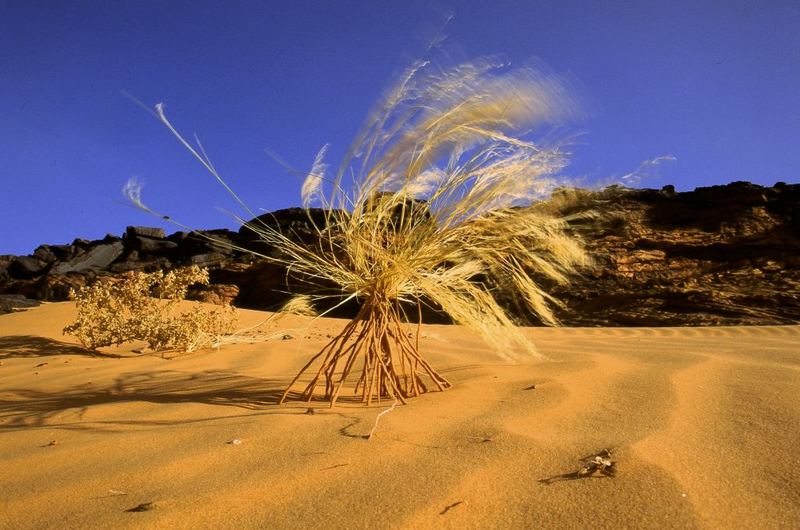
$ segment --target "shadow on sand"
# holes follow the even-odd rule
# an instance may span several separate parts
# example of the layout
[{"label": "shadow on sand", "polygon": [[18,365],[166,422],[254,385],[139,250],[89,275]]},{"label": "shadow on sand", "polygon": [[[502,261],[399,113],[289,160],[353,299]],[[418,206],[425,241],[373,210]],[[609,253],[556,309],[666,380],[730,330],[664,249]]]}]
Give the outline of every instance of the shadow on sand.
[{"label": "shadow on sand", "polygon": [[[301,400],[300,391],[290,391],[284,406],[278,404],[290,379],[262,379],[224,371],[206,371],[194,373],[174,371],[132,372],[119,376],[113,384],[105,387],[88,383],[69,389],[47,392],[25,389],[0,389],[0,431],[41,427],[112,432],[124,426],[155,427],[159,426],[197,423],[235,417],[235,414],[204,414],[182,420],[168,420],[126,419],[122,412],[119,419],[86,421],[82,418],[91,407],[119,403],[185,404],[189,403],[237,407],[251,412],[237,416],[248,416],[268,414],[307,414],[316,410],[324,411],[329,403],[317,395],[312,401]],[[360,399],[355,396],[341,399],[341,404],[360,405]],[[357,421],[341,430],[341,434],[347,436],[347,427],[354,426]],[[312,410],[309,406],[319,407]]]},{"label": "shadow on sand", "polygon": [[[311,401],[301,400],[301,391],[305,381],[298,381],[282,407],[279,402],[291,378],[256,378],[234,372],[217,370],[192,372],[171,370],[127,372],[116,378],[112,384],[104,386],[92,382],[49,392],[20,388],[0,388],[0,431],[41,427],[68,429],[86,429],[109,432],[125,426],[143,427],[197,423],[237,416],[223,413],[218,415],[202,414],[192,418],[177,420],[126,419],[121,411],[119,419],[103,420],[84,420],[85,413],[92,407],[118,403],[184,404],[189,403],[235,407],[251,411],[241,416],[268,414],[311,414],[328,408],[329,403],[318,392]],[[0,337],[0,359],[37,357],[59,355],[77,355],[95,357],[127,357],[99,352],[39,336],[18,335]],[[362,406],[360,396],[340,396],[339,405]],[[355,421],[341,430],[342,436],[365,437],[360,434],[352,434],[348,430],[359,422],[355,417],[346,417]]]},{"label": "shadow on sand", "polygon": [[598,475],[588,474],[582,474],[579,472],[573,472],[552,476],[547,478],[539,479],[538,482],[544,485],[550,485],[556,482],[567,481],[593,479],[599,479],[610,478],[611,475],[602,474]]},{"label": "shadow on sand", "polygon": [[[173,425],[199,422],[232,417],[228,415],[211,416],[207,415],[190,419],[157,421],[124,419],[82,422],[82,418],[90,407],[118,403],[142,402],[160,404],[173,404],[190,403],[231,406],[254,411],[291,414],[304,413],[306,409],[290,406],[278,408],[278,402],[288,381],[253,378],[230,372],[208,371],[193,373],[170,371],[132,372],[118,377],[111,386],[103,387],[89,383],[73,388],[50,393],[24,389],[8,389],[0,392],[0,430],[38,427],[107,430],[113,430],[115,426],[134,425],[143,426]],[[59,419],[59,414],[70,411],[69,420]],[[296,400],[300,394],[290,394],[289,398]]]},{"label": "shadow on sand", "polygon": [[60,355],[76,355],[96,357],[121,357],[120,355],[103,353],[95,351],[75,345],[39,336],[31,335],[12,335],[0,337],[0,359],[4,359],[17,357],[21,358]]}]

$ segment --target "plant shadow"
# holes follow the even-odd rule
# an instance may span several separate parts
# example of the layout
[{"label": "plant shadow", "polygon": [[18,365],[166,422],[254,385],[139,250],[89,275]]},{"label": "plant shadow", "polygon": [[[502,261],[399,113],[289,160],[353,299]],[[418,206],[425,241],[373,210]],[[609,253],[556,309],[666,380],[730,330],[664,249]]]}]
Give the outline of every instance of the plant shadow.
[{"label": "plant shadow", "polygon": [[[279,409],[278,402],[285,390],[286,380],[254,378],[231,372],[219,371],[208,371],[193,373],[174,371],[134,372],[121,375],[110,385],[102,387],[88,383],[69,389],[51,392],[23,389],[7,389],[0,394],[0,430],[11,430],[38,427],[77,429],[114,430],[115,426],[133,425],[148,426],[187,424],[231,417],[227,415],[197,417],[183,420],[132,420],[126,419],[95,421],[83,421],[83,417],[89,408],[108,404],[142,402],[160,404],[172,404],[189,403],[230,406],[252,411],[295,414],[303,413],[304,409],[289,406]],[[289,399],[298,397],[290,393]]]},{"label": "plant shadow", "polygon": [[0,337],[0,359],[5,359],[18,357],[23,358],[59,355],[75,355],[97,357],[121,357],[121,355],[110,353],[105,353],[92,350],[73,344],[62,342],[44,337],[32,335],[11,335]]},{"label": "plant shadow", "polygon": [[[0,431],[35,428],[90,429],[101,431],[113,431],[124,426],[152,426],[186,424],[233,417],[224,413],[214,417],[205,415],[183,420],[135,420],[124,418],[98,421],[83,420],[87,412],[92,407],[118,403],[136,403],[173,404],[190,403],[226,406],[249,410],[256,414],[304,414],[329,407],[329,402],[317,391],[310,400],[304,399],[301,390],[292,389],[286,396],[285,405],[279,405],[291,378],[257,378],[230,371],[212,370],[193,372],[170,370],[124,373],[105,386],[87,382],[71,388],[45,391],[22,388],[0,388]],[[62,355],[124,358],[128,356],[94,351],[75,345],[35,335],[0,336],[0,359],[40,357]],[[363,406],[361,397],[356,395],[339,397],[338,404],[347,407]],[[340,429],[340,435],[356,438],[367,438],[362,434],[354,434],[349,431],[360,421],[349,415],[346,419],[354,422]],[[301,380],[297,388],[304,387]]]}]

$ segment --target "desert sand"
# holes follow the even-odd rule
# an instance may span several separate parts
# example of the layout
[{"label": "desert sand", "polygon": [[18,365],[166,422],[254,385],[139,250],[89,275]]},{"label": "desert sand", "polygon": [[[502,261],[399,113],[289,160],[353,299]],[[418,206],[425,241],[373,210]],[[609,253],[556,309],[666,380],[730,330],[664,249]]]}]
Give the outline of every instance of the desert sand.
[{"label": "desert sand", "polygon": [[[479,339],[454,326],[423,325],[420,342],[423,353],[455,387],[425,395],[382,415],[371,438],[376,419],[392,402],[369,407],[341,400],[333,410],[320,402],[275,405],[286,384],[310,355],[344,324],[341,320],[282,317],[264,326],[278,335],[266,342],[236,344],[170,359],[132,353],[134,345],[104,349],[104,357],[90,353],[60,331],[75,315],[74,305],[66,301],[0,317],[0,528],[294,528],[315,526],[329,528],[509,528],[562,527],[797,528],[800,518],[800,326],[701,328],[533,328],[525,330],[551,362],[507,361],[492,352]],[[582,457],[611,448],[616,475],[575,478]],[[268,314],[241,310],[240,324],[260,322]]]}]

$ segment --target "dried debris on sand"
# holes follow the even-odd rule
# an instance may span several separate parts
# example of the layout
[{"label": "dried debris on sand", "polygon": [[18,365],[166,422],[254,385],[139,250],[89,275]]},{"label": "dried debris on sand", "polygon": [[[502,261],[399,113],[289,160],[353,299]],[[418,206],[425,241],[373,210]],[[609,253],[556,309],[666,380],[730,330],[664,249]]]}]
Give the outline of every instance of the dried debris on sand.
[{"label": "dried debris on sand", "polygon": [[612,477],[616,475],[617,471],[617,462],[611,459],[611,450],[607,448],[581,458],[582,467],[578,471],[574,472],[557,475],[540,480],[539,482],[548,485],[558,481],[569,480],[574,480],[593,477],[599,478],[597,474],[607,477]]}]

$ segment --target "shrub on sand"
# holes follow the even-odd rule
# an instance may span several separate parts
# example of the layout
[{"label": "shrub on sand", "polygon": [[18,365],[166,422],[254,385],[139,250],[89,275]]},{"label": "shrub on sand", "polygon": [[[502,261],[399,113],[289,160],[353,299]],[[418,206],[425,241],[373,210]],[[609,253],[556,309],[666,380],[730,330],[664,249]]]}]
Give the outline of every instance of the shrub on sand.
[{"label": "shrub on sand", "polygon": [[[424,302],[444,311],[457,323],[474,330],[502,354],[523,350],[534,356],[539,355],[497,301],[497,293],[512,289],[544,323],[557,324],[552,308],[558,302],[543,289],[541,279],[565,284],[570,274],[589,262],[579,240],[570,232],[569,219],[560,214],[570,193],[549,194],[558,183],[556,175],[566,165],[566,155],[557,143],[535,143],[524,136],[538,126],[562,123],[578,113],[565,80],[529,68],[504,72],[489,61],[481,61],[441,70],[426,62],[413,65],[373,111],[336,172],[329,176],[323,146],[304,182],[301,195],[305,207],[319,206],[325,213],[324,223],[308,215],[318,234],[318,242],[300,242],[257,220],[244,223],[278,252],[264,257],[283,264],[319,286],[338,285],[346,301],[358,300],[361,309],[336,337],[308,361],[285,391],[281,403],[304,374],[314,369],[300,396],[310,401],[322,385],[324,397],[333,407],[351,374],[358,374],[354,391],[366,404],[386,397],[402,401],[432,389],[444,389],[451,384],[420,355],[419,332],[413,340],[403,328],[403,321],[420,321]],[[168,120],[161,105],[155,108],[161,120],[254,218],[247,206],[226,186],[200,145],[191,146]],[[129,199],[152,212],[141,203],[138,188],[128,187]]]},{"label": "shrub on sand", "polygon": [[71,289],[70,298],[76,301],[78,312],[75,322],[64,328],[64,332],[76,336],[84,347],[92,349],[138,340],[146,341],[151,349],[156,351],[175,350],[190,352],[203,347],[216,345],[222,336],[230,334],[235,322],[235,311],[231,306],[220,310],[197,307],[185,312],[178,312],[175,306],[184,299],[190,286],[198,283],[208,285],[208,270],[192,267],[174,270],[167,273],[160,271],[149,273],[137,272],[117,282],[98,281],[77,291]]}]

